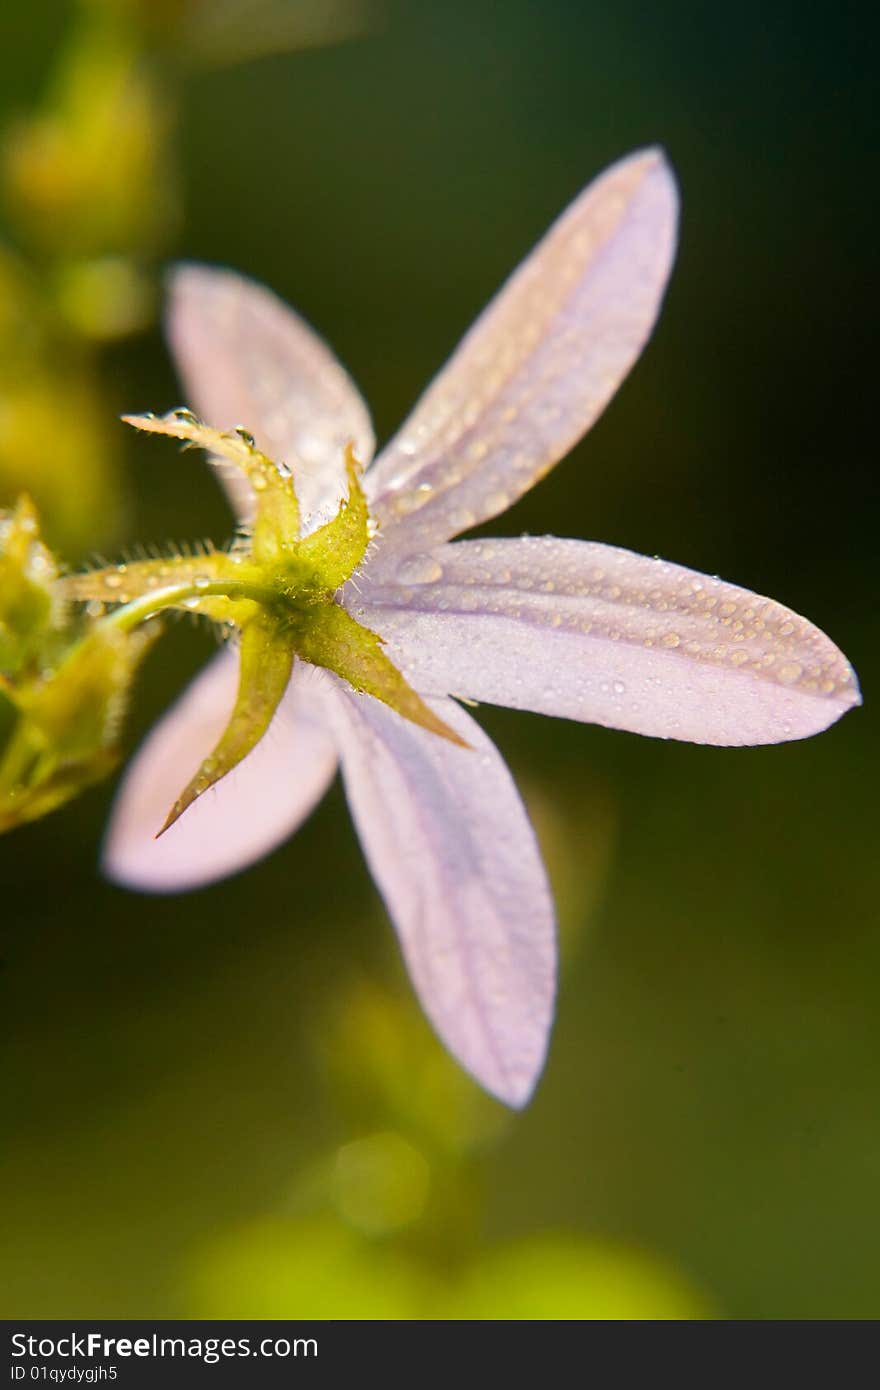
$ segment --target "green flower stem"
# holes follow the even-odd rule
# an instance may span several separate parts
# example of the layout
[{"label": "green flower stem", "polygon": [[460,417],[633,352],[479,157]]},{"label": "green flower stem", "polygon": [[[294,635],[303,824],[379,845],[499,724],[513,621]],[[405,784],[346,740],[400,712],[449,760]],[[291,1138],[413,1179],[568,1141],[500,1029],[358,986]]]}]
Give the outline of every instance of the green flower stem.
[{"label": "green flower stem", "polygon": [[199,601],[211,597],[224,597],[233,600],[252,600],[268,610],[284,603],[284,596],[278,589],[246,580],[236,580],[230,579],[191,582],[154,590],[123,605],[99,621],[104,625],[116,627],[128,632],[165,609],[180,606],[191,600]]}]

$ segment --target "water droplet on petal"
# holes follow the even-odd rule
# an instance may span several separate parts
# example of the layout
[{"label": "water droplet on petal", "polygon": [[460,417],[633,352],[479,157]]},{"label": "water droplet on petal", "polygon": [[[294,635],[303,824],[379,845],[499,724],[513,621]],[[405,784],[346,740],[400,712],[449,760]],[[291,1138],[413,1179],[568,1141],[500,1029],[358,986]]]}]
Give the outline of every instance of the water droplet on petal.
[{"label": "water droplet on petal", "polygon": [[428,554],[417,554],[404,558],[397,567],[396,574],[397,580],[403,584],[422,584],[433,583],[442,578],[443,571],[442,567],[434,557]]},{"label": "water droplet on petal", "polygon": [[488,494],[485,500],[484,505],[487,511],[492,514],[497,514],[509,509],[511,499],[507,493],[500,490]]},{"label": "water droplet on petal", "polygon": [[476,524],[476,518],[473,512],[463,507],[452,512],[449,517],[449,523],[452,528],[454,535],[468,529]]}]

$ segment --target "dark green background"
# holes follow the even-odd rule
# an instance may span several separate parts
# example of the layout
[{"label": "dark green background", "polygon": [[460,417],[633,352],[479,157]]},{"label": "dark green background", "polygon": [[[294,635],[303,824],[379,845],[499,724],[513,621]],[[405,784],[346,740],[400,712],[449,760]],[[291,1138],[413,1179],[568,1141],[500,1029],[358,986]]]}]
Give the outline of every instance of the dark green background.
[{"label": "dark green background", "polygon": [[[857,666],[868,706],[810,742],[751,751],[694,748],[486,708],[480,715],[520,779],[547,845],[567,946],[550,1064],[531,1107],[510,1119],[449,1068],[416,1011],[337,788],[295,840],[247,874],[191,897],[149,900],[102,884],[94,863],[113,788],[105,787],[1,843],[4,1068],[2,1270],[5,1316],[297,1315],[325,1279],[325,1314],[402,1315],[418,1278],[436,1311],[475,1269],[515,1267],[517,1242],[536,1235],[582,1252],[639,1252],[690,1282],[698,1307],[737,1317],[880,1316],[880,949],[876,799],[877,515],[868,502],[875,475],[877,196],[874,59],[866,5],[453,2],[390,4],[368,38],[189,78],[178,131],[188,210],[177,253],[230,264],[269,282],[320,328],[359,381],[385,438],[493,290],[568,200],[609,161],[646,142],[665,145],[683,186],[682,248],[661,322],[646,355],[587,441],[489,532],[545,531],[600,539],[713,572],[780,599],[826,628]],[[422,1219],[398,1234],[353,1235],[331,1197],[336,1149],[378,1131],[399,1134],[426,1159],[432,1180]],[[138,504],[126,541],[226,535],[230,521],[206,468],[155,443],[132,442],[129,474]],[[6,108],[34,100],[61,32],[63,6],[4,7],[0,28]],[[179,396],[158,333],[110,353],[114,411],[177,405]],[[154,654],[130,725],[133,743],[211,646],[181,625]],[[377,1062],[361,1003],[373,996],[384,1033]],[[587,1292],[566,1317],[600,1312]],[[540,1310],[540,1289],[529,1287],[520,1311]]]}]

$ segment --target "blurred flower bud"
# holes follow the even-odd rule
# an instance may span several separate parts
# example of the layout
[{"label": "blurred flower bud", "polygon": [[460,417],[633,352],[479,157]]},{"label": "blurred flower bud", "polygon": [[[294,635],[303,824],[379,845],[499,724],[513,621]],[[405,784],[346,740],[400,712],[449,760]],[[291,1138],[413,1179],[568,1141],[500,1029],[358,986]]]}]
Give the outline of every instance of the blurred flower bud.
[{"label": "blurred flower bud", "polygon": [[176,218],[176,183],[168,152],[169,107],[155,77],[139,57],[133,41],[114,25],[87,24],[62,51],[61,63],[41,111],[12,124],[2,148],[2,174],[11,215],[30,243],[55,257],[78,258],[159,250]]},{"label": "blurred flower bud", "polygon": [[154,634],[146,627],[130,635],[109,624],[72,625],[61,593],[57,562],[40,539],[36,511],[28,498],[21,499],[12,513],[0,513],[0,688],[3,710],[0,720],[0,832],[48,813],[111,770],[117,759],[117,734],[135,672]]},{"label": "blurred flower bud", "polygon": [[30,665],[36,658],[49,633],[60,624],[64,604],[57,587],[58,574],[54,558],[39,538],[36,512],[30,499],[23,495],[11,513],[0,513],[0,672],[12,677]]}]

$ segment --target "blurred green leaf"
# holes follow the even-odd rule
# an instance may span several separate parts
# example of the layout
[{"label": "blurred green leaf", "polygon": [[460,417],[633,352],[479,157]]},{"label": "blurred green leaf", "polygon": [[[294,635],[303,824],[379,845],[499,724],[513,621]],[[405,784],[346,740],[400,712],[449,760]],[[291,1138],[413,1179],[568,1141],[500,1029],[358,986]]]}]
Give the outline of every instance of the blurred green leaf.
[{"label": "blurred green leaf", "polygon": [[686,1320],[712,1317],[710,1305],[680,1274],[649,1254],[562,1234],[541,1236],[499,1248],[480,1260],[465,1275],[458,1290],[449,1298],[443,1315],[449,1318],[524,1320]]},{"label": "blurred green leaf", "polygon": [[369,1242],[331,1219],[295,1220],[269,1217],[230,1233],[200,1251],[194,1258],[185,1300],[196,1318],[308,1318],[407,1319],[426,1316],[434,1283],[426,1271],[394,1248]]}]

